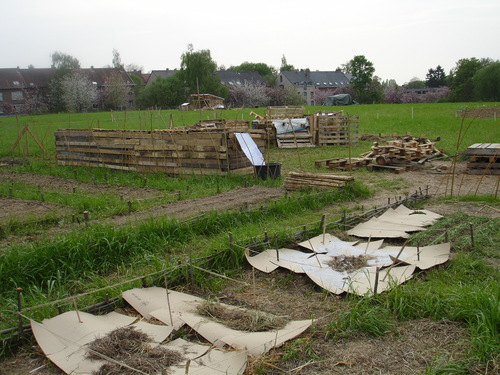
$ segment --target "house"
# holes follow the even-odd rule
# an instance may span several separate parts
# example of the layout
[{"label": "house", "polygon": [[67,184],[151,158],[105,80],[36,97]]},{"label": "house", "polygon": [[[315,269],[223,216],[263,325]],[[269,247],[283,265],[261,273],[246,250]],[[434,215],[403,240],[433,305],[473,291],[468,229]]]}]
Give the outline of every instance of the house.
[{"label": "house", "polygon": [[172,76],[178,72],[180,71],[176,69],[171,70],[167,68],[166,70],[152,70],[146,82],[146,87],[149,87],[153,82],[159,78],[167,78]]},{"label": "house", "polygon": [[254,71],[250,72],[240,72],[229,70],[221,70],[216,72],[216,74],[220,79],[222,84],[229,87],[235,87],[244,85],[246,83],[254,85],[258,85],[267,86],[268,84],[266,80],[257,72]]},{"label": "house", "polygon": [[297,93],[302,96],[306,102],[306,105],[315,105],[314,93],[316,89],[323,90],[332,90],[349,85],[350,77],[342,72],[340,71],[311,71],[308,69],[303,70],[289,71],[281,71],[277,80],[277,84],[282,88],[292,87],[295,88]]},{"label": "house", "polygon": [[[48,107],[49,101],[49,82],[55,71],[53,68],[43,68],[39,69],[35,68],[28,69],[10,68],[0,69],[0,114],[6,114],[27,113],[33,111],[42,111]],[[135,94],[133,88],[135,84],[125,70],[121,68],[91,68],[82,70],[96,87],[99,93],[103,93],[112,85],[115,78],[119,77],[126,89],[125,91],[127,96],[125,105],[122,109],[130,110],[135,109]],[[104,104],[103,95],[98,95],[98,100],[94,105],[94,110],[100,110],[104,109]]]},{"label": "house", "polygon": [[0,69],[0,114],[24,113],[26,108],[30,102],[36,101],[40,106],[47,105],[48,101],[48,83],[53,72],[53,69],[29,69],[8,68],[4,69]]}]

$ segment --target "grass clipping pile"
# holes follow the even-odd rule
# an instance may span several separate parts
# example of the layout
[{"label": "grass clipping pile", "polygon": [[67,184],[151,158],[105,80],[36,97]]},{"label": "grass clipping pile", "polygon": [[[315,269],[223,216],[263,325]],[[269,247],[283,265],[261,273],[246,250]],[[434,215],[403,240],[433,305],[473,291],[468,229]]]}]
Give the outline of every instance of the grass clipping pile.
[{"label": "grass clipping pile", "polygon": [[228,308],[219,303],[208,301],[201,304],[197,307],[198,314],[208,317],[217,322],[223,324],[231,329],[249,332],[259,332],[282,329],[288,322],[285,318],[276,316],[259,311],[244,310]]},{"label": "grass clipping pile", "polygon": [[[98,369],[91,374],[93,375],[127,375],[138,374],[137,370],[147,374],[164,373],[165,369],[173,365],[181,363],[185,358],[179,353],[161,346],[151,347],[149,343],[153,341],[147,334],[137,330],[133,327],[125,327],[113,330],[108,334],[91,342],[88,347],[90,349],[87,358],[93,360],[109,360]],[[111,358],[112,362],[108,359]]]},{"label": "grass clipping pile", "polygon": [[367,261],[375,258],[373,256],[365,255],[354,256],[342,255],[337,256],[333,256],[331,260],[328,262],[328,266],[337,271],[342,272],[346,271],[347,272],[352,272],[367,266]]}]

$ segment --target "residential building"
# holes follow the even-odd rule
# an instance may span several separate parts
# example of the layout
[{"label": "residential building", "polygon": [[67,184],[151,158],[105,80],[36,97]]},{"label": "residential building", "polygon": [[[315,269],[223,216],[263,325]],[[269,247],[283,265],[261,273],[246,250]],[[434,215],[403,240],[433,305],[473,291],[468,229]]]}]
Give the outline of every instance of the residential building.
[{"label": "residential building", "polygon": [[316,104],[315,103],[314,93],[316,89],[323,90],[334,90],[338,88],[348,86],[351,77],[340,71],[311,71],[307,69],[304,70],[288,71],[281,71],[277,80],[277,85],[282,88],[293,87],[299,95],[303,97],[307,105],[311,106]]},{"label": "residential building", "polygon": [[[49,82],[55,71],[53,68],[31,69],[6,68],[0,70],[0,114],[20,114],[38,110],[42,111],[48,107],[49,101]],[[113,84],[113,75],[120,78],[122,83],[126,88],[125,92],[127,96],[125,104],[121,109],[125,109],[130,110],[135,109],[135,94],[133,89],[134,83],[125,70],[120,68],[91,68],[82,70],[96,87],[99,93],[102,94]],[[94,105],[95,110],[104,110],[104,95],[98,95],[98,100]]]}]

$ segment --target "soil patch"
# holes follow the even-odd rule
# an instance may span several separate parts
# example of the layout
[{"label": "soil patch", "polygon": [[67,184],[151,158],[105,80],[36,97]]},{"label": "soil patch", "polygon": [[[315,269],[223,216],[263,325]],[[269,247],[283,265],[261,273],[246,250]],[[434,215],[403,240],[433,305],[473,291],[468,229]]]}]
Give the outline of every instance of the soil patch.
[{"label": "soil patch", "polygon": [[0,198],[0,225],[4,224],[11,220],[21,223],[27,223],[33,221],[38,221],[43,220],[44,217],[49,218],[61,218],[72,213],[71,209],[67,207],[53,203],[48,202],[32,201],[4,198]]},{"label": "soil patch", "polygon": [[218,194],[210,197],[184,200],[173,203],[158,206],[147,210],[135,212],[125,216],[119,216],[106,220],[116,225],[124,224],[131,221],[144,220],[162,217],[170,217],[178,219],[184,219],[215,210],[219,211],[243,208],[251,208],[266,201],[280,198],[284,193],[283,188],[270,188],[258,185],[246,188],[239,188],[231,191]]},{"label": "soil patch", "polygon": [[59,191],[71,193],[74,191],[89,194],[97,194],[123,196],[124,199],[145,199],[149,198],[160,197],[164,195],[164,191],[157,189],[132,187],[104,184],[96,184],[79,182],[75,180],[43,175],[26,173],[21,173],[6,171],[0,172],[0,181],[5,182],[10,181],[38,187],[51,191]]}]

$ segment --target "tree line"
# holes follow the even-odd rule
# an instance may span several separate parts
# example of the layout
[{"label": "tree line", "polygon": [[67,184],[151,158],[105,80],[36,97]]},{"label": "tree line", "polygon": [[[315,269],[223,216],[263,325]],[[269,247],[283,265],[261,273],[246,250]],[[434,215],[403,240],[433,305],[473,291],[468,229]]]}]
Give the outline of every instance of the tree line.
[{"label": "tree line", "polygon": [[[500,62],[487,58],[468,58],[460,59],[447,75],[440,65],[428,70],[425,80],[413,79],[401,87],[393,80],[383,81],[375,75],[375,66],[363,55],[358,55],[336,69],[351,76],[350,85],[333,90],[315,90],[315,105],[323,105],[328,96],[347,92],[359,103],[402,103],[448,101],[457,102],[480,101],[500,101]],[[228,70],[243,72],[257,72],[266,80],[267,85],[245,82],[237,86],[228,87],[222,84],[215,71],[226,69],[218,66],[211,56],[210,50],[196,50],[189,44],[187,50],[182,54],[180,69],[170,77],[159,78],[146,87],[141,77],[134,70],[142,70],[136,66],[127,66],[127,70],[135,85],[136,106],[140,109],[155,107],[174,108],[187,101],[191,93],[210,93],[224,98],[229,106],[238,107],[257,107],[271,105],[303,105],[304,100],[293,87],[283,89],[275,86],[275,82],[280,72],[296,70],[294,66],[288,63],[285,56],[282,57],[281,66],[277,69],[264,63],[245,62],[237,66],[230,66]],[[120,109],[126,104],[128,90],[119,74],[110,77],[104,90],[99,91],[83,72],[77,58],[58,52],[51,54],[54,73],[49,83],[49,110],[53,112],[69,111],[74,112],[89,111],[97,100],[103,103],[104,109]],[[118,50],[113,50],[113,68],[124,68]]]}]

